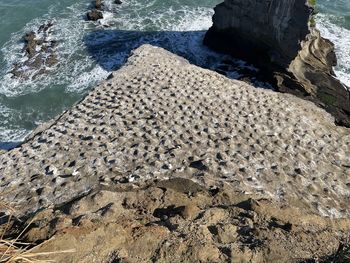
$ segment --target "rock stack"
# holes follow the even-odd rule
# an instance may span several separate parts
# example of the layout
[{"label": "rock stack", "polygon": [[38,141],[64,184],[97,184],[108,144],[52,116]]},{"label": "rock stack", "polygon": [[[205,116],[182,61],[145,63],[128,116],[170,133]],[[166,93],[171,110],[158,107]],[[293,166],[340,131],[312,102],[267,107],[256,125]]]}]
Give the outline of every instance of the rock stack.
[{"label": "rock stack", "polygon": [[241,0],[227,0],[216,7],[212,26],[206,35],[204,43],[213,49],[231,54],[251,62],[264,71],[282,92],[289,92],[310,100],[323,107],[335,117],[337,123],[350,127],[350,93],[346,86],[336,79],[332,67],[337,64],[333,45],[330,41],[323,39],[311,23],[314,10],[312,6],[303,0],[267,1]]}]

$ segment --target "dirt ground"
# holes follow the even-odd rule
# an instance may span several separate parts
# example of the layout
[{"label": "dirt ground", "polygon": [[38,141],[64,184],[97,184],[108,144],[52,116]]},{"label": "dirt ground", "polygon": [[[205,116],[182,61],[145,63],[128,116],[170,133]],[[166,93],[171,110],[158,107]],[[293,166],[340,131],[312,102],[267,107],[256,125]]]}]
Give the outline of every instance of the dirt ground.
[{"label": "dirt ground", "polygon": [[57,262],[99,262],[103,263],[124,262],[299,262],[319,259],[335,252],[339,247],[342,241],[348,238],[350,223],[348,219],[331,220],[291,207],[281,207],[267,199],[258,200],[248,196],[236,194],[228,184],[220,188],[208,189],[188,179],[176,178],[170,180],[154,181],[137,186],[126,183],[115,189],[103,187],[63,206],[43,210],[28,219],[26,224],[31,224],[25,234],[25,241],[43,243],[34,252],[47,252],[75,249],[75,253],[65,253],[49,256]]}]

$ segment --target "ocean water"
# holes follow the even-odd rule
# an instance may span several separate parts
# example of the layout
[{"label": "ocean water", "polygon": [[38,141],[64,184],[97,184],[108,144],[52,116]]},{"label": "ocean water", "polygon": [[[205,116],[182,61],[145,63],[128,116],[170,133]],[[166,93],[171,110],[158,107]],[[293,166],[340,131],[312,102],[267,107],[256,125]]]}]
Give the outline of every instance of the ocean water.
[{"label": "ocean water", "polygon": [[[104,19],[98,22],[89,22],[84,20],[85,14],[91,7],[91,0],[62,0],[58,1],[44,0],[0,0],[0,119],[0,148],[9,148],[21,141],[38,125],[54,117],[77,102],[94,86],[123,64],[132,50],[144,43],[149,43],[163,47],[190,60],[191,62],[204,67],[220,68],[220,61],[227,58],[208,49],[202,45],[203,36],[212,23],[213,7],[223,0],[124,0],[123,5],[115,5],[113,0],[105,0]],[[336,74],[342,81],[350,86],[350,0],[318,0],[317,26],[325,36],[335,42],[339,63],[336,69]],[[16,62],[24,61],[22,36],[27,32],[37,29],[41,24],[53,22],[52,32],[49,37],[58,43],[55,51],[60,61],[55,67],[47,68],[48,73],[38,76],[32,71],[26,79],[13,79],[9,73]],[[256,70],[242,61],[236,60],[229,76],[235,78],[240,76],[239,69]]]}]

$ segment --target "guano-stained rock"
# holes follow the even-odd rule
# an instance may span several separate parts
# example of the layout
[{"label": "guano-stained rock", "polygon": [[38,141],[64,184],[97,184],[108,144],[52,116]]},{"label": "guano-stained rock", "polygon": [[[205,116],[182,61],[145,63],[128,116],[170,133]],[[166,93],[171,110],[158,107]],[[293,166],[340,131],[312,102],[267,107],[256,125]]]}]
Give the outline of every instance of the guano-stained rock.
[{"label": "guano-stained rock", "polygon": [[350,210],[349,194],[350,137],[349,129],[335,126],[333,117],[310,102],[299,99],[292,95],[255,88],[243,82],[232,80],[214,72],[191,65],[187,61],[160,48],[145,45],[135,50],[125,66],[114,73],[112,78],[102,83],[87,95],[85,99],[53,121],[40,127],[24,144],[0,156],[0,199],[14,207],[20,217],[45,207],[62,205],[103,187],[127,184],[136,185],[150,180],[181,177],[184,187],[178,188],[178,179],[159,186],[182,192],[191,197],[202,193],[203,189],[190,185],[186,180],[193,180],[214,195],[217,189],[227,184],[238,193],[252,195],[258,198],[268,198],[284,204],[290,204],[308,212],[331,217],[348,217]]}]

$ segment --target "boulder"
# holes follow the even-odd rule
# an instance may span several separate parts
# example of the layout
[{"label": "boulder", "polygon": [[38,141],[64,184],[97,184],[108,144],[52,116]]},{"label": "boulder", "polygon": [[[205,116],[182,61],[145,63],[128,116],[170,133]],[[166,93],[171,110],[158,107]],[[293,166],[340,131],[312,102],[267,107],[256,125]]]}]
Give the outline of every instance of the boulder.
[{"label": "boulder", "polygon": [[88,20],[95,21],[96,21],[103,18],[103,16],[102,12],[97,10],[98,9],[95,9],[87,13],[87,16]]},{"label": "boulder", "polygon": [[102,0],[95,0],[94,3],[95,8],[99,10],[101,10],[103,6],[103,4]]},{"label": "boulder", "polygon": [[46,32],[54,25],[53,22],[49,21],[48,23],[45,23],[40,26],[38,30],[38,32]]},{"label": "boulder", "polygon": [[34,38],[36,38],[36,34],[32,31],[30,32],[25,34],[24,38],[25,42],[25,46],[24,49],[29,57],[33,57],[34,56],[36,52],[37,40]]},{"label": "boulder", "polygon": [[310,100],[323,107],[335,117],[337,123],[350,127],[350,94],[346,86],[341,83],[336,79],[332,67],[336,65],[336,57],[334,51],[334,46],[329,40],[323,39],[312,23],[314,8],[304,0],[269,1],[241,0],[227,0],[215,8],[215,13],[213,17],[213,25],[205,36],[204,43],[214,49],[246,60],[254,64],[261,69],[264,73],[280,91],[291,93]]},{"label": "boulder", "polygon": [[123,3],[122,2],[121,0],[115,0],[114,3],[119,5]]}]

